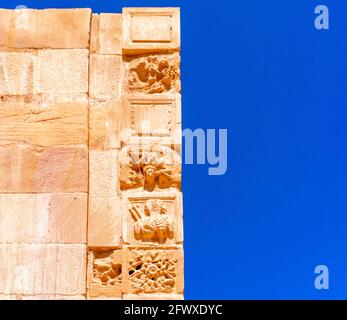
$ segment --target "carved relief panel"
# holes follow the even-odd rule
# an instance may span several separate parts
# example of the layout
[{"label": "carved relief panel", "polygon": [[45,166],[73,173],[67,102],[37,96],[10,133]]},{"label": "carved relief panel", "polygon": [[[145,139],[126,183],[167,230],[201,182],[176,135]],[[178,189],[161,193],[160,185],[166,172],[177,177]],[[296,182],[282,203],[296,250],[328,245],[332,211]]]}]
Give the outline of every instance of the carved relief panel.
[{"label": "carved relief panel", "polygon": [[142,247],[129,247],[124,251],[123,262],[124,277],[123,288],[123,292],[126,294],[136,294],[141,295],[154,294],[172,294],[183,293],[183,252],[181,248],[173,247],[162,249],[157,249]]},{"label": "carved relief panel", "polygon": [[150,94],[169,93],[171,92],[176,93],[180,93],[181,89],[180,72],[180,57],[179,53],[175,53],[171,54],[150,55],[133,58],[127,58],[128,62],[126,65],[126,73],[128,93],[141,93]]},{"label": "carved relief panel", "polygon": [[181,130],[180,99],[180,95],[173,94],[161,95],[145,95],[138,94],[134,95],[129,95],[123,99],[122,103],[121,128],[121,141],[125,144],[157,144],[166,145],[181,144]]},{"label": "carved relief panel", "polygon": [[181,158],[174,150],[166,146],[154,145],[143,145],[141,146],[128,146],[123,148],[120,153],[120,188],[123,190],[138,188],[142,190],[150,191],[169,188],[176,188],[180,190],[181,186]]},{"label": "carved relief panel", "polygon": [[121,251],[108,248],[90,248],[88,256],[88,297],[94,298],[107,297],[121,297],[122,293],[122,256]]},{"label": "carved relief panel", "polygon": [[180,48],[180,10],[176,8],[123,8],[123,53],[130,54],[144,52],[176,50]]},{"label": "carved relief panel", "polygon": [[176,243],[182,243],[183,239],[181,205],[182,207],[181,193],[174,190],[169,192],[140,192],[134,193],[124,192],[122,207],[123,221],[123,239],[125,243],[130,244],[155,245],[168,245]]}]

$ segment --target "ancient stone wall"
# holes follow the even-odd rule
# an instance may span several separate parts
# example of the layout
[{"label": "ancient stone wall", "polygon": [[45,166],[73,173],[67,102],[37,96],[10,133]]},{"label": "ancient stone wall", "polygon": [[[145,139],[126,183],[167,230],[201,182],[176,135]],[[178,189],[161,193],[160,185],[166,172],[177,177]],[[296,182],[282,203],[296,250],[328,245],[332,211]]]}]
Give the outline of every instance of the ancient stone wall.
[{"label": "ancient stone wall", "polygon": [[177,8],[124,8],[122,14],[93,14],[90,9],[48,10],[0,10],[0,299],[183,299],[183,238],[181,176],[181,95],[180,72],[180,14]]}]

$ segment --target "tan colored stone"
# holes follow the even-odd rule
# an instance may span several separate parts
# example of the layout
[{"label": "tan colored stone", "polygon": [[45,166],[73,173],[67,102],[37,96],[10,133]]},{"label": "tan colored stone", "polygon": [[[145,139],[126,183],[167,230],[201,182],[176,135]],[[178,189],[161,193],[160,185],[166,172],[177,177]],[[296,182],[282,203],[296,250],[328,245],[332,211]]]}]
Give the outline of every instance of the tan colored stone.
[{"label": "tan colored stone", "polygon": [[143,145],[139,145],[129,145],[121,149],[119,158],[120,172],[120,186],[121,190],[125,190],[139,188],[143,190],[151,191],[172,188],[176,188],[181,189],[181,156],[170,147],[155,144]]},{"label": "tan colored stone", "polygon": [[121,200],[117,197],[111,198],[100,198],[90,197],[89,200],[88,223],[88,247],[121,247],[122,223]]},{"label": "tan colored stone", "polygon": [[134,245],[166,245],[179,244],[183,242],[183,236],[182,205],[181,192],[174,189],[169,191],[162,191],[150,192],[146,191],[136,192],[123,192],[122,197],[123,229],[123,235],[124,243]]},{"label": "tan colored stone", "polygon": [[127,294],[128,295],[123,295],[123,300],[184,300],[184,298],[182,294],[161,294],[145,295]]},{"label": "tan colored stone", "polygon": [[100,54],[122,54],[122,14],[115,14],[101,13],[99,22],[100,38]]},{"label": "tan colored stone", "polygon": [[183,249],[175,246],[162,248],[145,246],[139,247],[134,246],[123,248],[123,258],[122,280],[123,294],[152,295],[165,294],[169,295],[174,294],[183,294],[184,287],[183,278]]},{"label": "tan colored stone", "polygon": [[180,10],[176,8],[124,8],[123,14],[91,14],[91,9],[7,10],[0,9],[0,178],[0,288],[0,299],[21,300],[119,300],[178,300],[183,299],[183,211],[181,187],[181,165],[182,139],[180,60]]},{"label": "tan colored stone", "polygon": [[127,54],[136,54],[148,52],[157,52],[177,50],[180,49],[180,8],[123,8],[123,52]]},{"label": "tan colored stone", "polygon": [[86,243],[87,223],[87,194],[76,193],[74,194],[0,194],[0,243],[64,243]]},{"label": "tan colored stone", "polygon": [[91,22],[90,41],[90,45],[89,47],[90,53],[100,53],[100,46],[99,33],[100,35],[99,29],[99,25],[100,15],[98,14],[92,14]]},{"label": "tan colored stone", "polygon": [[162,93],[166,93],[170,92],[175,93],[180,93],[181,89],[180,72],[180,56],[178,52],[171,54],[165,54],[149,55],[137,57],[131,57],[127,58],[126,69],[127,84],[129,93],[144,93],[149,94]]},{"label": "tan colored stone", "polygon": [[69,99],[69,97],[54,98],[48,99],[50,97],[29,99],[21,97],[0,100],[0,144],[22,142],[29,144],[41,146],[49,146],[70,145],[87,144],[88,140],[88,102],[87,98],[82,96],[78,99]]},{"label": "tan colored stone", "polygon": [[179,111],[181,107],[181,98],[180,94],[155,94],[151,95],[145,94],[134,94],[123,97],[121,108],[121,141],[125,144],[129,143],[133,145],[151,144],[168,145],[173,145],[177,140],[177,130],[181,121],[181,112]]},{"label": "tan colored stone", "polygon": [[11,21],[12,10],[2,9],[0,9],[0,46],[4,46],[7,44],[9,33],[9,29]]},{"label": "tan colored stone", "polygon": [[18,144],[0,145],[0,182],[0,192],[5,193],[25,193],[48,192],[87,192],[88,188],[88,151],[87,147],[52,147],[48,148],[32,146],[22,143]]},{"label": "tan colored stone", "polygon": [[89,153],[89,195],[93,197],[106,198],[112,198],[116,197],[119,191],[119,178],[117,162],[118,160],[118,150],[102,151],[91,150]]},{"label": "tan colored stone", "polygon": [[107,55],[91,54],[90,59],[90,76],[89,93],[92,98],[101,99],[120,99],[121,74],[121,57],[114,55]]},{"label": "tan colored stone", "polygon": [[122,55],[122,14],[101,13],[101,15],[93,14],[92,21],[91,44],[91,52],[96,53],[103,54]]},{"label": "tan colored stone", "polygon": [[103,101],[103,102],[93,100],[90,102],[89,131],[89,145],[90,149],[102,150],[106,150],[120,148],[120,141],[119,137],[120,133],[120,103],[114,100]]},{"label": "tan colored stone", "polygon": [[70,50],[39,50],[38,55],[38,93],[57,93],[61,94],[78,93],[88,93],[88,63],[89,51],[86,49],[72,49]]},{"label": "tan colored stone", "polygon": [[88,48],[89,44],[89,37],[91,13],[91,9],[47,9],[43,10],[25,9],[10,10],[0,9],[0,46],[16,48],[52,48],[56,49],[81,48]]},{"label": "tan colored stone", "polygon": [[57,294],[60,295],[80,295],[85,294],[86,282],[86,245],[68,244],[0,244],[0,293],[4,294],[35,295]]},{"label": "tan colored stone", "polygon": [[35,53],[23,52],[24,53],[14,52],[0,52],[0,95],[16,95],[33,94],[36,90],[35,86],[36,78],[35,80],[36,65],[37,57]]},{"label": "tan colored stone", "polygon": [[106,296],[100,295],[96,297],[87,297],[87,300],[111,300],[115,301],[119,300],[123,300],[122,297],[122,296],[117,297],[111,296]]},{"label": "tan colored stone", "polygon": [[0,294],[0,300],[86,300],[85,296],[83,295],[61,295],[53,294],[33,295],[23,295],[19,294],[9,295],[4,295]]},{"label": "tan colored stone", "polygon": [[115,250],[111,248],[93,248],[89,250],[88,259],[88,299],[102,299],[106,297],[121,298],[122,294],[122,254],[120,250]]}]

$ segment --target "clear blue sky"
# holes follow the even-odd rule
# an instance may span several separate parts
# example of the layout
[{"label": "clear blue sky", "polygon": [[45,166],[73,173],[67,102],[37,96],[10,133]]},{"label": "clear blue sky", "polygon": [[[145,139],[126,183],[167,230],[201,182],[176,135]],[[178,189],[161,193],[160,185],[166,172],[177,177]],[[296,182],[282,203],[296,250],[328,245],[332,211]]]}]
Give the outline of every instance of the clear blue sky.
[{"label": "clear blue sky", "polygon": [[[207,176],[207,166],[184,166],[185,262],[185,289],[187,299],[338,299],[347,298],[347,99],[347,2],[342,0],[212,0],[148,1],[126,0],[36,0],[16,1],[2,0],[0,6],[10,8],[20,4],[35,8],[56,7],[90,7],[96,12],[121,12],[122,6],[180,6],[182,10],[182,52],[183,116],[184,128],[227,128],[229,132],[229,170],[226,176],[214,177]],[[314,6],[325,3],[330,8],[330,31],[317,31],[314,27]],[[330,270],[330,290],[321,292],[314,288],[314,267],[320,264],[326,264]]]}]

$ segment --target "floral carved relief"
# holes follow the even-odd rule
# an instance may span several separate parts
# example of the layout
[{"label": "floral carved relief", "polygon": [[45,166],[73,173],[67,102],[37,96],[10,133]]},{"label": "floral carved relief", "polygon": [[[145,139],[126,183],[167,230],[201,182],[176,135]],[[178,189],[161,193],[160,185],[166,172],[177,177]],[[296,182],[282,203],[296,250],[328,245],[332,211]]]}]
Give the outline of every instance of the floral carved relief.
[{"label": "floral carved relief", "polygon": [[128,271],[131,285],[135,293],[173,293],[176,282],[176,267],[177,259],[168,255],[167,251],[163,250],[140,250],[142,251],[137,251],[132,261],[129,262]]},{"label": "floral carved relief", "polygon": [[128,86],[129,92],[138,92],[150,94],[169,92],[181,92],[180,71],[180,57],[178,53],[175,53],[170,55],[152,55],[135,58],[129,62],[128,71]]}]

